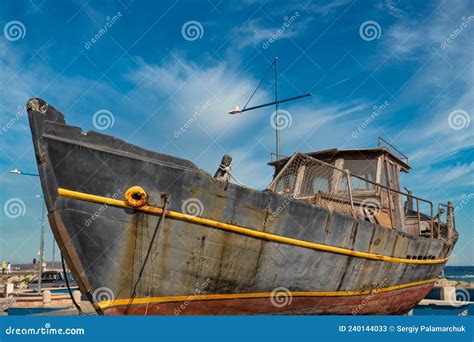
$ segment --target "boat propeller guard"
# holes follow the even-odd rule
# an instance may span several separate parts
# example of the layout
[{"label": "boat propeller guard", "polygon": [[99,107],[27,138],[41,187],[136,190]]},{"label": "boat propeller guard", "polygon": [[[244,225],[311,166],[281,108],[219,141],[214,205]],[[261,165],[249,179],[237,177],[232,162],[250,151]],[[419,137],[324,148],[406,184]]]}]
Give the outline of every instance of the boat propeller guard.
[{"label": "boat propeller guard", "polygon": [[148,204],[148,195],[145,191],[144,189],[139,186],[133,186],[126,190],[125,194],[124,195],[124,200],[126,204],[132,207],[136,208],[141,207]]}]

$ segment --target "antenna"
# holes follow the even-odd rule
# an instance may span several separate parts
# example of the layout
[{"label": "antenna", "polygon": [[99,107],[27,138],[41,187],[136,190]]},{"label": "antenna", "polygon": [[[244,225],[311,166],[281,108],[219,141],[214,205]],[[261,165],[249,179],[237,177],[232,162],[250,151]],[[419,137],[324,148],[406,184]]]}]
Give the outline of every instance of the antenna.
[{"label": "antenna", "polygon": [[[282,103],[297,100],[305,97],[312,96],[312,93],[308,93],[303,95],[295,96],[287,99],[279,100],[278,95],[278,82],[277,63],[278,57],[275,57],[272,63],[261,80],[251,95],[245,106],[241,109],[237,106],[233,109],[228,111],[228,114],[239,114],[244,112],[261,108],[273,105],[275,105],[275,132],[276,154],[276,158],[279,159],[281,155],[280,137],[279,116],[278,110],[279,108],[279,104]],[[250,102],[263,82],[266,78],[272,68],[274,71],[274,89],[275,101],[268,103],[247,108],[247,106]]]},{"label": "antenna", "polygon": [[274,74],[275,96],[275,121],[276,143],[276,158],[278,159],[280,156],[280,132],[279,125],[278,104],[278,84],[277,65],[278,57],[274,57]]}]

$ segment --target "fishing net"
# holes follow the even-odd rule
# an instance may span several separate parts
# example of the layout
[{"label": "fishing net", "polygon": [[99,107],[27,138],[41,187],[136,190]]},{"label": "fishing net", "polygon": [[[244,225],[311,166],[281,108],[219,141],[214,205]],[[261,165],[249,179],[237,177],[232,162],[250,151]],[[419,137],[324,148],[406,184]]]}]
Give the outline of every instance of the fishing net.
[{"label": "fishing net", "polygon": [[329,210],[342,212],[352,216],[353,213],[351,196],[351,187],[349,186],[350,176],[346,171],[337,168],[333,165],[300,153],[295,153],[275,178],[268,188],[270,190],[282,194],[286,194],[295,198],[304,200],[316,205],[328,208]]}]

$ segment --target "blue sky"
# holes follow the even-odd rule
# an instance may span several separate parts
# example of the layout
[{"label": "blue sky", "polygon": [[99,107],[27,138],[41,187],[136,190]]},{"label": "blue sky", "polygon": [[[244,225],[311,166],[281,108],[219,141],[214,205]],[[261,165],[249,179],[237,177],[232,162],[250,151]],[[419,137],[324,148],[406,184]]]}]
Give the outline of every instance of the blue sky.
[{"label": "blue sky", "polygon": [[[2,127],[0,145],[0,201],[3,207],[11,198],[19,198],[26,205],[18,218],[10,218],[3,210],[0,223],[0,258],[18,262],[30,262],[38,250],[41,191],[37,178],[11,175],[8,171],[13,168],[37,172],[27,119],[21,109],[29,97],[41,97],[65,113],[69,124],[114,135],[140,146],[189,159],[207,171],[213,172],[225,152],[233,156],[233,172],[240,181],[254,188],[263,188],[271,181],[272,169],[266,165],[274,148],[274,132],[269,120],[272,110],[268,108],[232,116],[225,113],[237,105],[242,107],[275,56],[279,57],[279,87],[281,97],[288,97],[312,91],[313,96],[281,107],[291,118],[291,125],[281,132],[283,154],[337,148],[375,147],[379,135],[398,145],[409,157],[413,171],[403,178],[404,184],[418,195],[440,203],[451,199],[459,208],[456,219],[460,237],[450,265],[473,265],[474,169],[473,79],[474,5],[469,1],[306,1],[148,1],[128,0],[95,2],[83,0],[71,1],[3,1],[0,7],[0,115]],[[271,82],[265,82],[251,104],[270,101],[273,95]],[[50,260],[52,236],[48,228],[46,239],[46,257]],[[385,108],[374,117],[374,105]]]}]

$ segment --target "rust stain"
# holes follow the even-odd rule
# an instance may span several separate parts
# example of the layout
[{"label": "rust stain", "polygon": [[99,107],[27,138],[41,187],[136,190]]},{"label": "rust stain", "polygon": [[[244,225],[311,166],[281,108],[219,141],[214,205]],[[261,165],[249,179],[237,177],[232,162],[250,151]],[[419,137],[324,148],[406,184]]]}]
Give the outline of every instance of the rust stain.
[{"label": "rust stain", "polygon": [[138,222],[137,214],[133,214],[130,223],[125,224],[125,228],[128,233],[127,238],[124,242],[121,252],[121,258],[120,265],[124,265],[122,269],[126,271],[120,273],[119,286],[126,296],[131,296],[131,290],[133,286],[134,263],[137,258],[137,245],[139,240],[137,234],[138,227],[137,220]]}]

